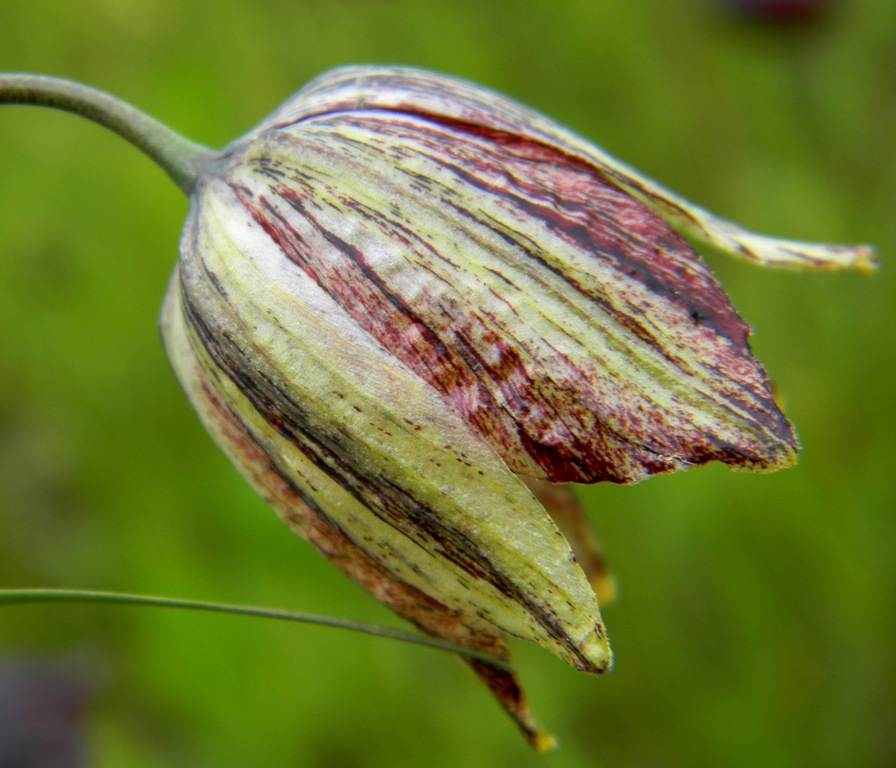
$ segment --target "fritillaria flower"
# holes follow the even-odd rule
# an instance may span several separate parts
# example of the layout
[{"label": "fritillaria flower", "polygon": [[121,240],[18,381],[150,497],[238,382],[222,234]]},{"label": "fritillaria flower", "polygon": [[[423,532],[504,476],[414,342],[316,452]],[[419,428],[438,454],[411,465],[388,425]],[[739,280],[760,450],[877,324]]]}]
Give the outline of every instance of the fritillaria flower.
[{"label": "fritillaria flower", "polygon": [[[173,368],[202,421],[232,461],[288,525],[355,581],[424,632],[507,659],[506,635],[534,641],[578,669],[600,674],[613,659],[597,603],[613,591],[599,551],[567,483],[629,482],[715,460],[746,470],[772,470],[793,464],[797,448],[792,429],[770,394],[765,372],[749,350],[748,328],[699,256],[682,237],[765,264],[824,267],[870,267],[870,249],[803,244],[750,234],[693,206],[535,112],[473,84],[404,68],[352,67],[332,71],[313,81],[248,134],[216,154],[187,148],[176,179],[190,194],[190,210],[162,315],[162,334]],[[467,659],[537,748],[551,743],[531,718],[516,675],[499,665]]]}]

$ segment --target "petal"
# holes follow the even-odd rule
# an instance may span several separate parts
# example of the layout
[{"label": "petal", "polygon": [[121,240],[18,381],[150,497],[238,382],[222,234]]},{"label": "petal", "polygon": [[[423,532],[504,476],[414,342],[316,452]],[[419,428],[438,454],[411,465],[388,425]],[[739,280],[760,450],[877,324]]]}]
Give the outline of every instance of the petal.
[{"label": "petal", "polygon": [[[284,503],[282,486],[308,510],[351,543],[395,583],[406,585],[453,612],[466,627],[493,635],[507,633],[537,642],[578,668],[598,673],[609,666],[610,657],[594,594],[563,537],[529,491],[465,423],[447,401],[375,341],[297,267],[250,217],[226,184],[210,179],[196,191],[183,238],[181,263],[166,304],[163,327],[172,364],[202,418],[237,466],[287,521],[318,546],[292,503]],[[227,418],[210,400],[223,404]]]},{"label": "petal", "polygon": [[220,170],[250,212],[296,265],[398,358],[446,396],[517,473],[557,481],[634,481],[650,474],[717,459],[741,468],[769,469],[792,464],[796,450],[791,428],[770,397],[762,368],[749,352],[747,328],[701,260],[658,216],[585,165],[544,145],[485,135],[411,116],[382,111],[333,113],[262,134],[233,151],[229,166]]},{"label": "petal", "polygon": [[736,256],[767,265],[826,268],[857,268],[867,272],[876,266],[875,251],[868,245],[849,246],[808,243],[765,236],[750,232],[691,203],[585,140],[534,111],[503,96],[466,81],[412,68],[373,66],[355,66],[334,69],[314,79],[259,126],[259,131],[331,112],[381,109],[422,116],[438,121],[457,122],[473,128],[505,133],[552,147],[591,166],[594,170],[643,201],[680,232],[697,241]]},{"label": "petal", "polygon": [[[244,475],[293,530],[312,544],[332,563],[381,602],[428,634],[471,648],[486,652],[503,661],[509,661],[509,650],[500,633],[477,617],[447,607],[402,579],[364,551],[296,484],[295,479],[267,454],[268,447],[246,423],[238,410],[239,404],[231,401],[194,351],[184,322],[180,280],[176,272],[163,309],[163,327],[170,358],[197,411],[215,439]],[[548,749],[554,740],[539,728],[532,717],[516,674],[495,665],[463,657],[465,661],[491,689],[531,745],[538,750]]]}]

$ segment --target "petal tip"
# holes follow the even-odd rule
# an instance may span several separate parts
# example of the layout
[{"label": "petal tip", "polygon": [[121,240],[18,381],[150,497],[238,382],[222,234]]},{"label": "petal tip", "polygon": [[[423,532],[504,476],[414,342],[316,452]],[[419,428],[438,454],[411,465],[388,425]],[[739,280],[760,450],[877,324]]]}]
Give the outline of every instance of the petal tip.
[{"label": "petal tip", "polygon": [[741,471],[757,473],[770,473],[795,466],[798,462],[798,445],[792,438],[771,444],[761,455],[748,457],[743,460],[727,462],[734,471]]},{"label": "petal tip", "polygon": [[864,274],[870,274],[877,270],[879,264],[876,252],[873,246],[863,244],[852,248],[854,256],[854,267]]},{"label": "petal tip", "polygon": [[545,752],[554,750],[558,748],[558,743],[556,738],[549,734],[539,732],[533,735],[530,740],[531,746],[538,752]]},{"label": "petal tip", "polygon": [[580,671],[596,674],[602,674],[611,670],[613,665],[613,654],[602,626],[597,623],[593,632],[581,643],[574,650],[575,658],[571,660],[574,667]]},{"label": "petal tip", "polygon": [[782,446],[775,454],[770,462],[759,470],[769,472],[792,467],[798,463],[798,446],[794,443],[790,443]]}]

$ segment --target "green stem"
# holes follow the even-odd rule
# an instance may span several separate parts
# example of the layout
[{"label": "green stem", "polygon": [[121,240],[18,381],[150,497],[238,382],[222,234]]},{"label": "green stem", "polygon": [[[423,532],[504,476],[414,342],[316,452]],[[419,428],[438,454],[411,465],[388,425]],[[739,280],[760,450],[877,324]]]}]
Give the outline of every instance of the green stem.
[{"label": "green stem", "polygon": [[204,164],[214,154],[212,150],[191,141],[119,99],[99,90],[72,81],[53,77],[25,74],[0,74],[0,104],[22,104],[52,107],[76,114],[96,122],[121,136],[139,149],[160,166],[185,193],[189,194],[194,186]]},{"label": "green stem", "polygon": [[387,627],[346,619],[274,609],[170,598],[96,591],[49,589],[14,589],[0,591],[0,605],[48,603],[105,603],[159,607],[205,611],[241,615],[333,627],[451,652],[490,664],[510,672],[515,671],[509,664],[489,654],[442,640]]}]

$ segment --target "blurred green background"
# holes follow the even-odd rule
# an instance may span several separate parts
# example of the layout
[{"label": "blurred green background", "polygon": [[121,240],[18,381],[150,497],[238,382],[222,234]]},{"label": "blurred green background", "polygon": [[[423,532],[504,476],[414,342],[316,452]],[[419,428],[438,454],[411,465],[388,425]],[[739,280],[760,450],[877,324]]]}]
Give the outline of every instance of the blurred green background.
[{"label": "blurred green background", "polygon": [[[559,752],[535,756],[475,678],[446,654],[326,629],[153,609],[57,606],[4,608],[0,614],[0,665],[52,661],[80,679],[89,766],[546,766],[879,766],[896,764],[896,517],[892,512],[896,295],[896,5],[889,0],[831,0],[815,23],[762,22],[737,13],[735,0],[301,0],[295,1],[35,0],[0,4],[0,70],[65,75],[114,92],[204,144],[223,147],[315,74],[336,64],[374,62],[418,65],[475,79],[546,112],[692,200],[755,229],[787,237],[876,244],[883,266],[876,275],[776,272],[713,257],[711,264],[754,329],[753,346],[777,385],[804,447],[799,467],[772,476],[741,475],[714,466],[625,488],[598,485],[583,492],[620,582],[620,599],[604,609],[618,662],[602,680],[578,674],[540,649],[516,642],[515,655],[538,719],[562,742]],[[187,202],[160,170],[115,136],[70,115],[10,106],[0,118],[0,586],[95,588],[294,608],[393,624],[398,621],[287,531],[212,446],[185,403],[162,354],[156,330],[157,309],[174,260]]]}]

